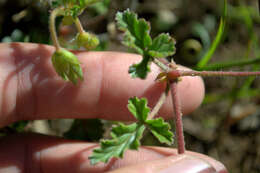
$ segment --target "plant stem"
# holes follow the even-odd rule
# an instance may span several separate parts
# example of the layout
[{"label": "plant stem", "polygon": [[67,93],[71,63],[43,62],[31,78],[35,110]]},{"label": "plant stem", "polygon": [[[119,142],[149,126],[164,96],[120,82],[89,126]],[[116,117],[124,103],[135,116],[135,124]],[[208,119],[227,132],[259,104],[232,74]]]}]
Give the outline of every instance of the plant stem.
[{"label": "plant stem", "polygon": [[177,142],[178,150],[178,154],[182,154],[185,153],[185,145],[183,129],[182,117],[180,101],[177,89],[177,82],[175,81],[170,84],[171,90],[172,100],[174,112],[175,124],[176,130]]},{"label": "plant stem", "polygon": [[60,8],[55,8],[57,9],[54,9],[51,13],[49,20],[49,28],[52,41],[57,51],[58,50],[61,48],[59,44],[56,31],[55,20],[61,10]]},{"label": "plant stem", "polygon": [[154,58],[153,61],[155,64],[165,72],[166,72],[166,73],[171,71],[172,69],[166,65],[156,58]]},{"label": "plant stem", "polygon": [[164,103],[166,99],[169,92],[169,87],[170,89],[168,82],[165,90],[161,95],[159,99],[151,112],[148,116],[148,119],[153,119],[156,114],[157,114],[161,107]]},{"label": "plant stem", "polygon": [[83,27],[78,17],[75,19],[75,24],[77,29],[80,34],[83,34],[85,32]]},{"label": "plant stem", "polygon": [[[177,83],[178,79],[176,77],[173,82],[169,84],[169,82],[167,82],[167,86],[169,87],[170,86],[172,98],[172,102],[174,111],[174,115],[176,131],[177,141],[178,150],[178,154],[182,154],[185,153],[185,145],[183,129],[182,117],[181,106],[179,96],[177,90]],[[168,73],[172,71],[172,68],[166,65],[157,59],[155,58],[153,61],[156,65],[160,67],[164,72]],[[177,67],[172,67],[175,68]],[[178,70],[173,70],[176,71]]]},{"label": "plant stem", "polygon": [[168,77],[171,81],[172,80],[178,77],[185,76],[201,76],[205,77],[210,76],[220,76],[218,77],[227,76],[239,77],[248,76],[260,76],[260,72],[259,71],[253,72],[240,72],[226,71],[228,72],[220,71],[197,71],[191,70],[187,71],[181,70],[174,70],[168,73]]}]

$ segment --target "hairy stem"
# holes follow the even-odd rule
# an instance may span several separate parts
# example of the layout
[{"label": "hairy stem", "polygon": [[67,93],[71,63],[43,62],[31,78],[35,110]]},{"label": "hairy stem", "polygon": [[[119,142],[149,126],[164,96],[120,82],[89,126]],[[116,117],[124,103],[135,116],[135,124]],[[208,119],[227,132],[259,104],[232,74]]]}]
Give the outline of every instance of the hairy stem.
[{"label": "hairy stem", "polygon": [[165,72],[170,72],[172,69],[163,63],[159,60],[155,58],[154,57],[153,61],[155,64]]},{"label": "hairy stem", "polygon": [[168,82],[165,90],[161,95],[158,101],[149,115],[148,114],[148,119],[153,119],[156,114],[157,114],[161,107],[164,103],[166,99],[169,92],[169,87],[170,89]]},{"label": "hairy stem", "polygon": [[77,29],[79,33],[83,34],[85,32],[83,27],[78,17],[75,19],[75,24]]},{"label": "hairy stem", "polygon": [[[178,150],[178,154],[182,154],[185,153],[185,145],[183,129],[182,117],[181,106],[179,96],[177,90],[177,80],[178,82],[177,76],[172,83],[167,82],[167,86],[169,86],[170,85],[172,100],[173,107],[174,111],[174,115],[176,131],[177,141]],[[168,73],[172,71],[172,69],[173,69],[177,68],[174,63],[173,61],[173,67],[170,67],[166,65],[157,59],[154,59],[153,62],[160,68],[165,72]],[[176,71],[178,70],[173,70]]]},{"label": "hairy stem", "polygon": [[174,114],[176,130],[177,142],[178,150],[178,154],[182,154],[185,153],[185,145],[183,129],[182,116],[180,101],[177,89],[177,82],[175,81],[176,82],[172,82],[170,87],[171,87],[172,102],[173,104]]},{"label": "hairy stem", "polygon": [[55,20],[61,10],[60,8],[55,8],[57,9],[54,9],[51,13],[49,20],[49,29],[52,41],[57,51],[58,50],[61,48],[59,44],[56,31]]},{"label": "hairy stem", "polygon": [[235,77],[252,76],[260,76],[260,72],[259,71],[251,72],[246,72],[248,71],[243,72],[223,71],[205,71],[185,70],[174,70],[163,63],[157,59],[154,59],[153,62],[160,68],[165,72],[168,73],[168,77],[171,79],[176,79],[177,77],[186,76],[200,76],[205,77],[212,76],[231,76]]},{"label": "hairy stem", "polygon": [[221,77],[224,76],[242,77],[245,76],[260,76],[260,72],[259,71],[253,72],[240,72],[226,71],[228,72],[220,71],[198,71],[190,70],[186,71],[182,70],[173,70],[168,73],[168,78],[171,80],[173,80],[179,77],[184,76],[201,76],[205,77],[212,76],[210,77],[217,76]]}]

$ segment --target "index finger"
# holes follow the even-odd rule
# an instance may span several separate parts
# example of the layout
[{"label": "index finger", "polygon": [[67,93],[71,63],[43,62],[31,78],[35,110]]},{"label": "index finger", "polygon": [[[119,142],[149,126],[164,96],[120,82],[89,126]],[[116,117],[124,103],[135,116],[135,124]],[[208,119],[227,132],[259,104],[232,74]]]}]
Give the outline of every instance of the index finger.
[{"label": "index finger", "polygon": [[[75,52],[81,61],[84,74],[84,81],[75,86],[72,83],[63,81],[56,73],[51,63],[51,56],[54,51],[53,47],[45,45],[24,43],[12,43],[10,44],[0,44],[0,65],[1,73],[0,90],[1,94],[0,99],[1,106],[0,111],[0,127],[12,122],[19,120],[45,119],[60,118],[100,118],[112,120],[134,120],[128,111],[126,106],[129,98],[135,96],[148,98],[149,102],[149,106],[153,106],[165,88],[165,84],[153,82],[159,71],[158,67],[153,66],[146,80],[132,79],[128,73],[129,66],[140,61],[140,56],[132,54],[113,52]],[[178,86],[182,107],[184,114],[188,113],[195,109],[202,101],[204,94],[204,86],[200,77],[184,77]],[[169,118],[172,114],[171,102],[169,97],[158,114]]]}]

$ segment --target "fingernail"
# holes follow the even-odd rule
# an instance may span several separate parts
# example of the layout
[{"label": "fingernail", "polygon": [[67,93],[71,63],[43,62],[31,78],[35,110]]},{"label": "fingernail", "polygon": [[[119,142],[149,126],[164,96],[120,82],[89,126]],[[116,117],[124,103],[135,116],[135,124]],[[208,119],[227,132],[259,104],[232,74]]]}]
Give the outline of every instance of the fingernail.
[{"label": "fingernail", "polygon": [[188,157],[183,157],[185,158],[181,159],[165,169],[161,170],[160,173],[173,173],[177,172],[182,173],[217,173],[217,171],[208,163],[200,159],[196,158]]}]

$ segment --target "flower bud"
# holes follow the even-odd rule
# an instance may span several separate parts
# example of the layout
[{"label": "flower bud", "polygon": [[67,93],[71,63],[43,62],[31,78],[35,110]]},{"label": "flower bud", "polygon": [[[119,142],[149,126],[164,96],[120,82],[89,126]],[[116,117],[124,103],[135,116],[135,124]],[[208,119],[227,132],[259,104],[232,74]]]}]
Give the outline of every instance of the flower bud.
[{"label": "flower bud", "polygon": [[55,69],[58,74],[65,80],[69,80],[75,84],[77,83],[78,79],[83,80],[83,74],[82,70],[80,66],[80,63],[75,55],[69,51],[65,49],[58,49],[60,50],[56,50],[54,54],[52,56],[52,62]]},{"label": "flower bud", "polygon": [[87,33],[89,32],[85,32],[83,33],[79,33],[76,37],[77,45],[80,47],[85,47],[86,50],[90,50],[96,48],[98,46],[99,42],[98,38],[93,34]]}]

